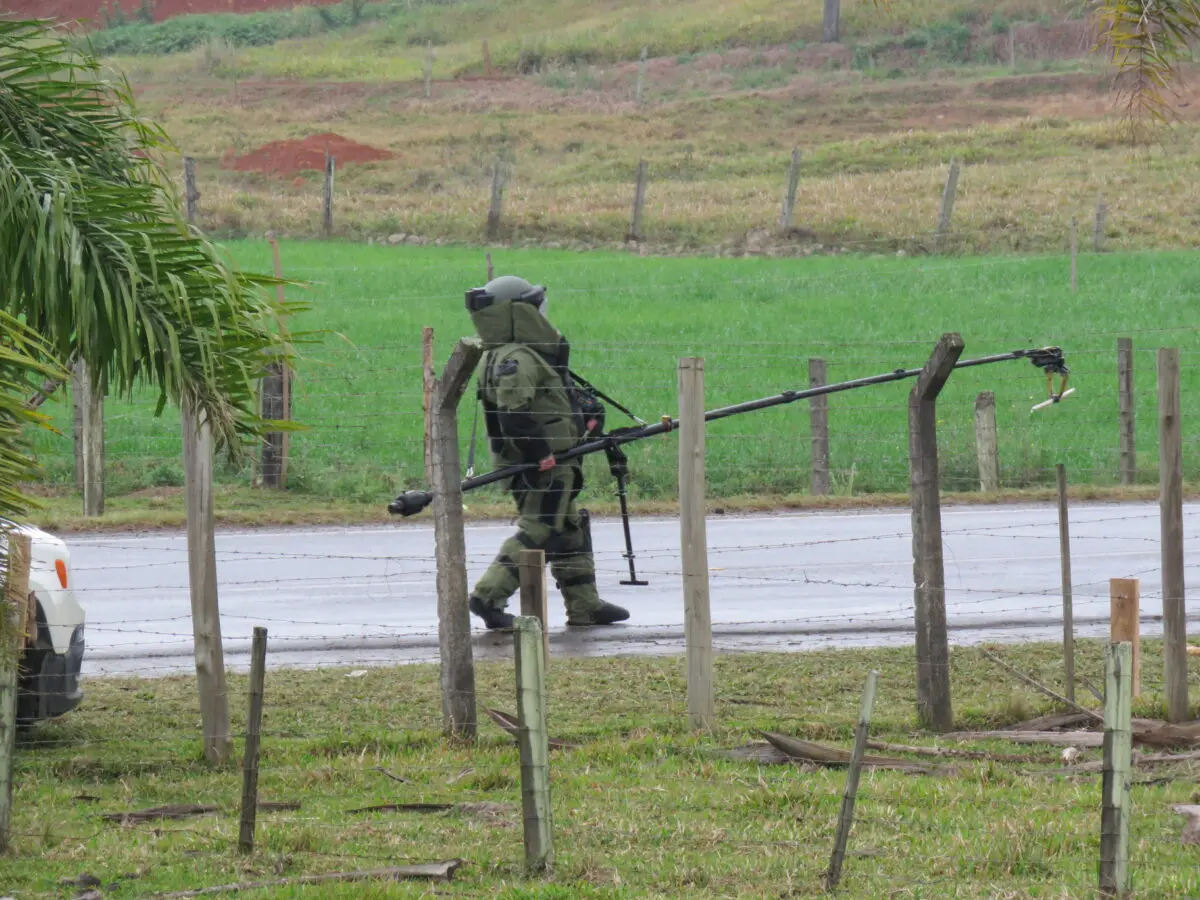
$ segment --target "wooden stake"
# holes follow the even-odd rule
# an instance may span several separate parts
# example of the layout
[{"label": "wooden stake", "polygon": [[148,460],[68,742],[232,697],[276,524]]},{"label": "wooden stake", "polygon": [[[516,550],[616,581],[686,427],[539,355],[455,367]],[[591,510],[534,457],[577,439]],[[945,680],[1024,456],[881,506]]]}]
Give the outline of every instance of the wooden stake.
[{"label": "wooden stake", "polygon": [[[289,366],[282,364],[276,364],[282,384],[282,421],[292,421],[292,409],[291,386],[293,374]],[[281,432],[280,487],[286,489],[288,482],[288,468],[290,456],[290,432]],[[272,235],[270,239],[272,250],[275,277],[282,281],[283,277],[278,239]],[[285,301],[284,288],[280,283],[276,288],[278,302],[282,305]]]},{"label": "wooden stake", "polygon": [[1162,348],[1158,352],[1160,506],[1164,645],[1164,678],[1168,720],[1180,723],[1188,718],[1187,635],[1184,569],[1183,492],[1183,463],[1180,415],[1180,352],[1178,348]]},{"label": "wooden stake", "polygon": [[1095,215],[1093,239],[1093,250],[1098,253],[1103,251],[1103,246],[1106,228],[1107,206],[1103,199],[1098,192],[1097,199],[1097,203]]},{"label": "wooden stake", "polygon": [[950,164],[944,190],[934,242],[935,249],[940,248],[942,241],[949,232],[960,170],[960,163],[955,157]]},{"label": "wooden stake", "polygon": [[642,238],[642,224],[647,178],[647,165],[645,160],[639,160],[635,178],[635,190],[631,216],[629,232],[626,238],[627,242],[639,242]]},{"label": "wooden stake", "polygon": [[489,282],[493,280],[494,276],[494,271],[492,257],[490,251],[486,253],[486,267],[487,281]]},{"label": "wooden stake", "polygon": [[431,99],[431,94],[432,76],[435,56],[435,52],[433,47],[431,41],[426,41],[427,53],[424,71],[424,93],[425,99]]},{"label": "wooden stake", "polygon": [[78,376],[76,383],[79,391],[78,401],[81,409],[81,430],[82,444],[81,461],[83,476],[83,512],[86,517],[99,517],[103,515],[105,502],[104,480],[105,472],[104,398],[102,386],[81,360],[77,368]]},{"label": "wooden stake", "polygon": [[945,600],[945,583],[940,504],[940,478],[938,469],[936,400],[964,349],[962,338],[956,333],[943,335],[909,395],[910,492],[913,528],[918,717],[925,726],[940,731],[949,731],[953,726]]},{"label": "wooden stake", "polygon": [[802,154],[798,148],[794,148],[792,154],[789,170],[787,188],[781,213],[780,226],[781,230],[786,232],[792,227],[794,220],[794,210],[800,170],[800,166]]},{"label": "wooden stake", "polygon": [[860,710],[839,819],[835,844],[826,876],[826,888],[831,891],[836,889],[840,880],[849,834],[852,826],[858,786],[868,738],[869,727],[872,716],[879,673],[873,670],[869,673],[861,703]]},{"label": "wooden stake", "polygon": [[543,872],[553,864],[554,851],[549,766],[549,742],[546,721],[546,700],[542,627],[537,617],[521,616],[514,619],[519,734],[518,738],[521,764],[521,786],[524,828],[525,866],[530,872]]},{"label": "wooden stake", "polygon": [[228,760],[232,751],[217,585],[213,496],[213,441],[210,425],[200,421],[201,412],[185,399],[181,412],[187,504],[188,556],[192,620],[195,646],[195,659],[203,734],[203,751],[210,764],[221,765]]},{"label": "wooden stake", "polygon": [[822,38],[823,43],[838,43],[840,36],[840,0],[825,0],[823,21]]},{"label": "wooden stake", "polygon": [[239,837],[239,852],[252,854],[254,847],[256,816],[258,805],[258,775],[259,751],[263,705],[267,640],[267,629],[257,625],[253,630],[252,654],[249,684],[249,705],[246,742],[243,760],[243,787]]},{"label": "wooden stake", "polygon": [[1015,29],[1014,24],[1009,26],[1009,47],[1010,67],[1011,71],[1016,69]]},{"label": "wooden stake", "polygon": [[680,515],[688,686],[689,726],[694,729],[706,729],[712,726],[714,715],[712,639],[706,528],[705,424],[704,419],[704,360],[700,358],[682,358],[679,363],[679,481]]},{"label": "wooden stake", "polygon": [[492,77],[493,73],[488,40],[485,37],[482,41],[482,56],[485,76],[489,78]]},{"label": "wooden stake", "polygon": [[501,220],[504,183],[504,166],[502,160],[498,157],[494,160],[493,167],[491,192],[486,229],[487,239],[496,239],[499,235]]},{"label": "wooden stake", "polygon": [[322,230],[325,237],[330,237],[333,232],[333,194],[334,190],[335,158],[326,149],[325,153]]},{"label": "wooden stake", "polygon": [[[811,493],[815,496],[825,496],[831,494],[828,407],[828,395],[820,395],[809,398],[811,446]],[[827,382],[827,369],[826,360],[819,358],[810,358],[808,363],[809,383],[810,388],[824,386]]]},{"label": "wooden stake", "polygon": [[520,599],[521,615],[536,618],[540,623],[543,636],[545,661],[548,669],[550,654],[548,628],[548,606],[546,575],[546,560],[544,551],[527,549],[520,552],[518,561],[520,584]]},{"label": "wooden stake", "polygon": [[1077,292],[1077,271],[1078,243],[1077,222],[1076,217],[1072,217],[1070,224],[1070,258],[1071,270],[1070,275],[1072,293]]},{"label": "wooden stake", "polygon": [[201,196],[196,187],[196,168],[195,159],[190,156],[184,156],[185,203],[186,219],[190,226],[195,224],[198,208],[198,201]]},{"label": "wooden stake", "polygon": [[1073,615],[1073,595],[1068,510],[1067,479],[1065,467],[1062,463],[1056,465],[1056,472],[1058,491],[1058,512],[1061,568],[1061,583],[1063,610],[1063,644],[1066,690],[1066,696],[1071,702],[1075,701],[1075,674]]},{"label": "wooden stake", "polygon": [[16,727],[19,687],[19,669],[24,639],[31,557],[31,540],[28,535],[15,530],[8,530],[6,534],[5,573],[3,600],[0,604],[0,854],[7,854],[10,844]]},{"label": "wooden stake", "polygon": [[1104,761],[1102,784],[1101,848],[1099,884],[1101,897],[1126,897],[1129,889],[1129,834],[1131,803],[1132,759],[1132,649],[1129,643],[1116,643],[1106,648],[1106,680],[1105,727],[1103,747]]},{"label": "wooden stake", "polygon": [[647,68],[647,61],[648,47],[643,47],[640,54],[638,71],[635,92],[635,103],[639,108],[643,105],[645,79]]},{"label": "wooden stake", "polygon": [[1118,388],[1119,394],[1120,462],[1120,476],[1122,485],[1133,485],[1136,479],[1135,395],[1134,386],[1134,365],[1132,338],[1118,338],[1117,345]]},{"label": "wooden stake", "polygon": [[1132,647],[1130,666],[1127,671],[1133,696],[1140,696],[1140,583],[1138,579],[1110,579],[1110,640],[1115,643],[1127,643]]},{"label": "wooden stake", "polygon": [[986,391],[978,395],[975,406],[975,427],[977,451],[977,459],[981,488],[982,492],[995,492],[999,490],[1000,482],[997,442],[997,430],[994,392]]},{"label": "wooden stake", "polygon": [[468,589],[457,418],[457,406],[482,355],[482,345],[476,340],[463,339],[458,342],[441,376],[432,385],[430,396],[430,464],[436,556],[440,654],[444,728],[447,735],[455,740],[474,741],[477,731],[475,682],[468,604]]}]

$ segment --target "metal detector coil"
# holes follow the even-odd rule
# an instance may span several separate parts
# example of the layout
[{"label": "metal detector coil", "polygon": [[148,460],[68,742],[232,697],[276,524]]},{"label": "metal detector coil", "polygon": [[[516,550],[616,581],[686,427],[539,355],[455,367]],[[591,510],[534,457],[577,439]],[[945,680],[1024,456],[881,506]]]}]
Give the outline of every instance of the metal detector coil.
[{"label": "metal detector coil", "polygon": [[[1047,399],[1033,406],[1031,412],[1040,410],[1058,403],[1074,392],[1075,388],[1068,388],[1070,370],[1066,363],[1061,347],[1047,347],[1039,350],[1029,351],[1028,356],[1032,364],[1042,369],[1045,373],[1046,379]],[[1058,391],[1054,390],[1054,378],[1057,374],[1059,378]]]}]

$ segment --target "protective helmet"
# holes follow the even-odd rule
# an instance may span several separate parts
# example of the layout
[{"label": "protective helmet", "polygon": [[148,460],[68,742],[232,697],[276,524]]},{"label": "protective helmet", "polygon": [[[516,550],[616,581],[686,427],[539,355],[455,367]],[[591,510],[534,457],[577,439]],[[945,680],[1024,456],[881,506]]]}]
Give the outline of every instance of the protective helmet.
[{"label": "protective helmet", "polygon": [[473,312],[483,309],[494,303],[508,301],[529,303],[544,312],[546,291],[544,286],[531,284],[526,280],[517,276],[507,275],[490,280],[484,287],[472,289],[466,292],[466,307],[468,311]]}]

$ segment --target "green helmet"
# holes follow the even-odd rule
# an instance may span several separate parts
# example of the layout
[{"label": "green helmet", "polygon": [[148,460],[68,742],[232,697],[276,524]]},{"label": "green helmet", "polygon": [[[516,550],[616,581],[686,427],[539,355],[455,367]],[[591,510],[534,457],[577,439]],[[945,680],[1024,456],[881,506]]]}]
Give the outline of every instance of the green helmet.
[{"label": "green helmet", "polygon": [[493,279],[481,288],[475,288],[466,292],[466,308],[471,312],[475,312],[495,303],[509,301],[529,303],[544,312],[545,304],[545,287],[541,285],[533,285],[526,280],[517,276],[507,275]]}]

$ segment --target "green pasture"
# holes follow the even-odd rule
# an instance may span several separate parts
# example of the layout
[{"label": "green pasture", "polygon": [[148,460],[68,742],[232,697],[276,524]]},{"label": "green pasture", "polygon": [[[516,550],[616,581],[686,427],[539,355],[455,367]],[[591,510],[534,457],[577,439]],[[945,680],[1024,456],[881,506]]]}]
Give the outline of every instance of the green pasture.
[{"label": "green pasture", "polygon": [[[938,407],[943,488],[960,491],[977,489],[973,409],[979,391],[996,392],[1003,485],[1014,489],[1052,484],[1054,463],[1065,462],[1075,484],[1111,485],[1118,479],[1118,431],[1115,351],[1117,336],[1132,336],[1135,344],[1139,481],[1157,478],[1155,351],[1160,346],[1182,347],[1185,441],[1197,408],[1197,275],[1191,256],[1183,253],[1089,255],[1081,261],[1078,293],[1070,292],[1067,261],[1063,257],[913,258],[839,256],[796,259],[658,258],[619,254],[503,250],[494,254],[497,274],[514,272],[548,286],[551,317],[573,343],[572,367],[649,420],[677,411],[676,372],[680,356],[704,356],[709,408],[807,386],[809,357],[825,358],[833,381],[921,366],[944,331],[961,332],[968,357],[1051,344],[1064,347],[1077,393],[1059,406],[1031,414],[1046,389],[1041,373],[1025,362],[1009,362],[955,372]],[[285,274],[309,284],[289,291],[312,306],[292,324],[319,337],[302,347],[294,394],[295,413],[306,429],[292,438],[291,486],[316,497],[380,502],[423,481],[420,346],[422,326],[435,328],[439,366],[471,327],[462,302],[463,291],[486,280],[482,249],[366,246],[298,241],[282,245]],[[712,423],[708,435],[709,495],[803,493],[809,481],[810,439],[807,403],[800,403]],[[830,399],[831,458],[835,493],[856,494],[904,490],[907,484],[906,399],[910,381],[836,395]],[[107,409],[108,487],[111,495],[182,484],[178,420],[173,411],[155,419],[151,397],[110,399]],[[635,497],[671,498],[675,491],[677,440],[666,435],[630,447]],[[73,469],[68,405],[62,396],[50,408],[62,433],[33,436],[49,485],[68,485]],[[270,248],[263,242],[237,242],[227,248],[239,265],[262,272],[270,267]],[[464,460],[472,426],[472,390],[459,415]],[[612,491],[602,460],[593,460],[591,491]],[[219,479],[247,483],[250,467],[222,465]],[[1200,463],[1184,448],[1188,476],[1200,475]],[[477,472],[489,465],[480,434]]]}]

